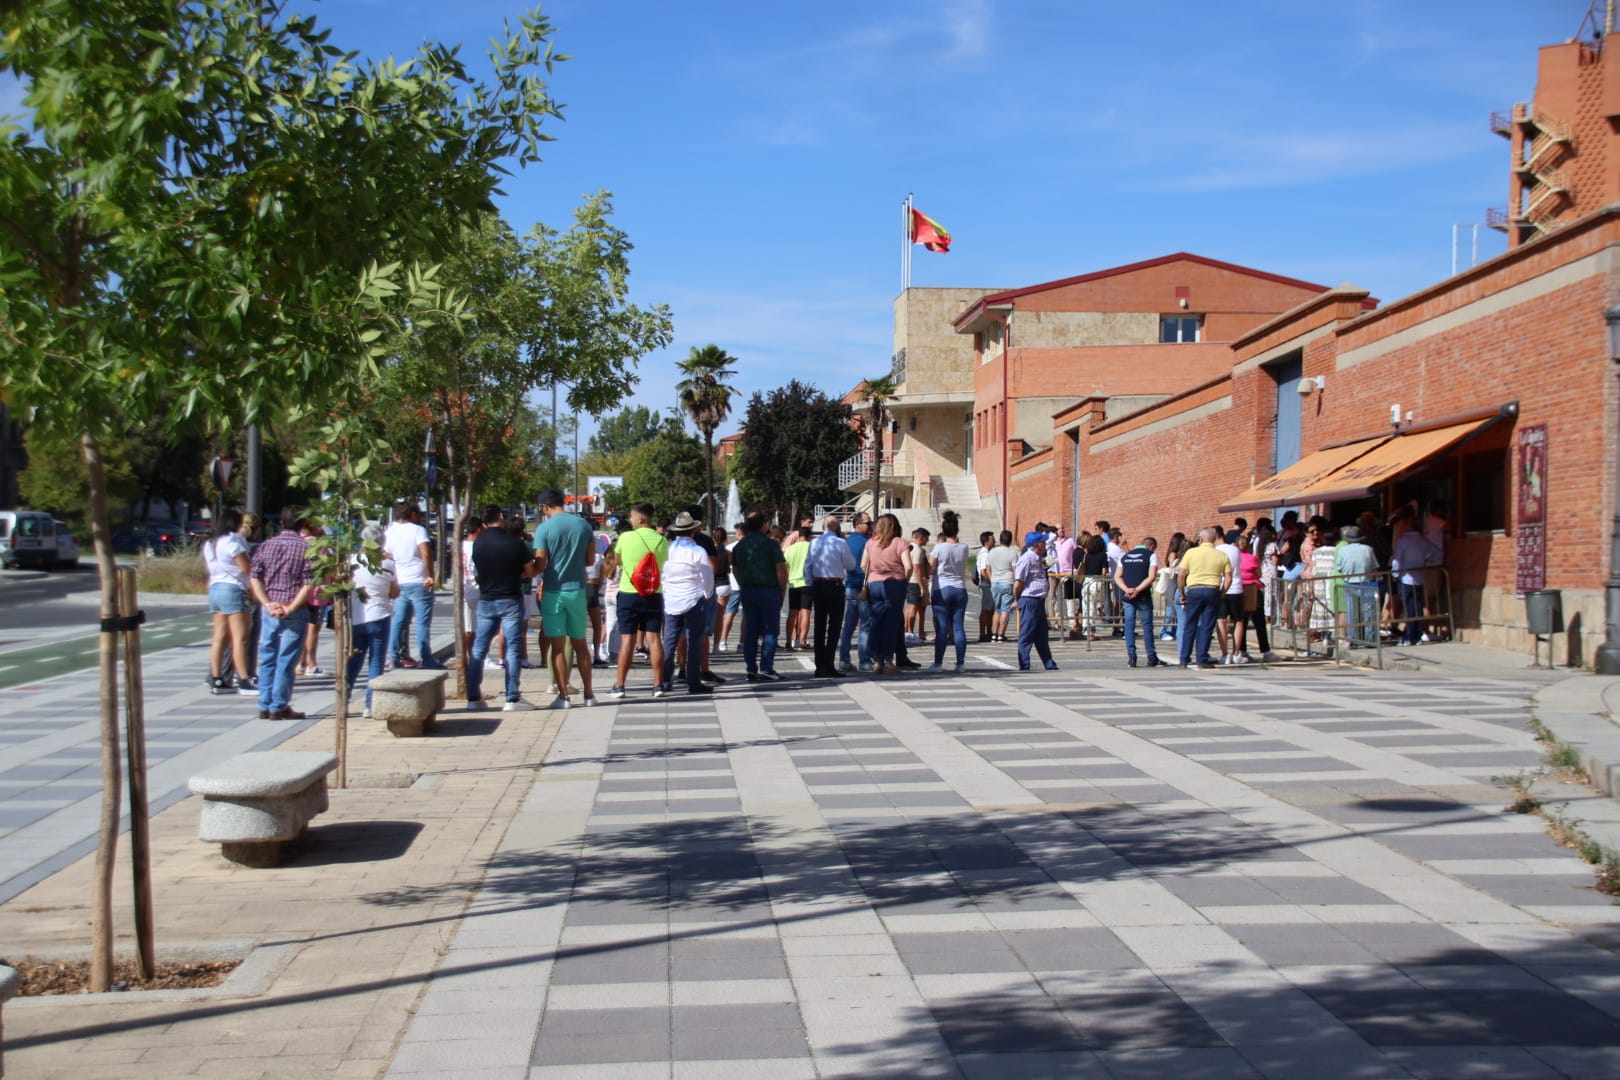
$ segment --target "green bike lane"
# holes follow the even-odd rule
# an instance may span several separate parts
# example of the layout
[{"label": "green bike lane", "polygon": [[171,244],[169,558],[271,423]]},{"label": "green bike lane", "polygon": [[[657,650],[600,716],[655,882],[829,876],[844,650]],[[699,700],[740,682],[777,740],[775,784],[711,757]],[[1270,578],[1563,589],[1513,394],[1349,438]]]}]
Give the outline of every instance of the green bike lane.
[{"label": "green bike lane", "polygon": [[[0,653],[0,691],[52,677],[96,668],[98,661],[99,635],[92,634]],[[141,643],[143,655],[180,647],[208,643],[212,634],[211,617],[205,610],[192,614],[169,618],[142,628]]]}]

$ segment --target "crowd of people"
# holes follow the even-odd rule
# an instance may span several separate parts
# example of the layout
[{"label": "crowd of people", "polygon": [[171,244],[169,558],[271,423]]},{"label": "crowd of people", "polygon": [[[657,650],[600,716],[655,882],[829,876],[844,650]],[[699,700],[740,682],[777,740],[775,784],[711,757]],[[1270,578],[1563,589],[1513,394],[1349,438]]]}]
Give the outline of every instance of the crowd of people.
[{"label": "crowd of people", "polygon": [[[531,533],[522,519],[494,505],[468,520],[458,561],[465,602],[468,708],[482,709],[485,666],[504,669],[505,709],[525,709],[519,680],[531,663],[526,630],[538,618],[538,658],[552,673],[552,709],[572,708],[575,668],[583,706],[597,705],[592,669],[612,669],[609,698],[621,699],[638,658],[651,668],[653,695],[709,693],[724,680],[710,669],[710,655],[730,651],[734,625],[747,682],[778,682],[778,652],[812,652],[814,678],[965,670],[969,595],[978,591],[978,643],[1016,642],[1017,669],[1056,669],[1051,639],[1124,638],[1126,665],[1208,667],[1277,661],[1268,632],[1280,626],[1303,634],[1307,649],[1338,634],[1363,645],[1377,635],[1419,645],[1447,621],[1437,607],[1448,507],[1436,500],[1422,517],[1409,505],[1382,522],[1370,512],[1336,530],[1325,517],[1237,520],[1170,536],[1163,553],[1153,535],[1128,542],[1124,530],[1101,519],[1078,535],[1041,523],[1016,545],[1011,531],[981,533],[976,551],[963,541],[955,512],[941,513],[937,536],[919,527],[906,538],[894,513],[852,515],[848,534],[838,514],[785,529],[755,511],[731,528],[706,532],[690,510],[655,525],[651,505],[636,504],[616,536],[597,535],[586,519],[566,511],[561,491],[539,496],[541,518]],[[215,692],[257,695],[264,719],[302,719],[290,704],[295,678],[318,673],[319,629],[331,625],[331,604],[320,597],[310,557],[311,539],[325,535],[299,507],[287,507],[277,535],[261,543],[257,518],[226,510],[202,548],[214,621],[209,683]],[[366,525],[361,538],[382,556],[351,559],[353,648],[345,663],[351,688],[364,668],[370,681],[392,667],[438,666],[430,644],[435,602],[433,545],[415,503],[400,502],[388,527]],[[932,663],[911,656],[928,645],[932,628]],[[1160,657],[1160,645],[1173,646],[1175,661]]]}]

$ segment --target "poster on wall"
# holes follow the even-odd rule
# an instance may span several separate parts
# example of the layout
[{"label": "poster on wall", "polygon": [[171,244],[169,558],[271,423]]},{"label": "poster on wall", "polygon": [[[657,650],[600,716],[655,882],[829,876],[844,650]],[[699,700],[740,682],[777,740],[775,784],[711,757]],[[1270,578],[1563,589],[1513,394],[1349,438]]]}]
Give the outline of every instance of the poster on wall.
[{"label": "poster on wall", "polygon": [[1545,522],[1547,467],[1547,430],[1545,425],[1536,425],[1519,430],[1518,453],[1516,515],[1516,593],[1521,595],[1545,588]]}]

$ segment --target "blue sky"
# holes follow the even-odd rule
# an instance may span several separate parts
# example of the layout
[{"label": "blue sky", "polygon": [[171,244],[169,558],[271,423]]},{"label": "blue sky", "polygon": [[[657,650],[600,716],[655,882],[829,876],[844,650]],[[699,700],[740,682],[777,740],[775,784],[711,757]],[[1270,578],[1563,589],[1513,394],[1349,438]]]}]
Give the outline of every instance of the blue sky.
[{"label": "blue sky", "polygon": [[[564,226],[583,193],[608,188],[633,243],[634,299],[671,305],[677,333],[674,347],[644,360],[636,403],[662,408],[672,402],[673,361],[712,341],[736,355],[744,394],[801,377],[834,394],[887,369],[899,275],[899,206],[906,195],[955,234],[949,255],[915,251],[915,285],[1017,287],[1183,250],[1329,285],[1350,281],[1391,300],[1450,274],[1452,224],[1476,222],[1507,199],[1508,142],[1488,131],[1488,115],[1532,94],[1538,47],[1574,36],[1588,0],[1386,0],[1103,3],[1096,0],[826,0],[804,3],[561,0],[543,7],[569,60],[551,82],[566,111],[543,163],[509,179],[503,212],[520,229],[539,219]],[[472,57],[521,7],[493,0],[292,0],[332,29],[334,45],[403,57],[425,39],[462,43]],[[1503,250],[1501,234],[1481,229],[1481,257]]]}]

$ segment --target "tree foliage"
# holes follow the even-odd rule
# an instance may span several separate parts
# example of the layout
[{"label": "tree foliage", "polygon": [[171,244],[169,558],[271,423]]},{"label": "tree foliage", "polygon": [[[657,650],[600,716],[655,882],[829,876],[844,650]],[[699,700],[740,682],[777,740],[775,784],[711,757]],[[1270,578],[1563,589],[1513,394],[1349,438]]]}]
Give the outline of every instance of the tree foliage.
[{"label": "tree foliage", "polygon": [[655,437],[633,452],[631,463],[625,474],[625,498],[630,502],[648,502],[653,504],[657,518],[670,517],[697,504],[702,489],[704,472],[704,447],[698,439],[687,433],[679,420],[673,417],[667,419]]},{"label": "tree foliage", "polygon": [[654,438],[662,427],[663,419],[648,406],[630,406],[600,419],[596,432],[589,439],[588,448],[590,453],[608,458],[629,452]]},{"label": "tree foliage", "polygon": [[713,472],[713,434],[730,412],[732,398],[737,391],[726,381],[734,375],[734,358],[715,344],[692,348],[687,358],[677,365],[684,378],[676,385],[682,407],[702,435],[704,448],[705,492],[711,496],[704,506],[706,524],[712,528],[718,517]]},{"label": "tree foliage", "polygon": [[844,499],[837,486],[838,465],[860,449],[860,436],[851,424],[852,414],[848,405],[796,380],[764,394],[757,392],[749,399],[735,469],[746,478],[745,488],[756,500],[782,514],[792,514],[819,503],[840,503]]}]

